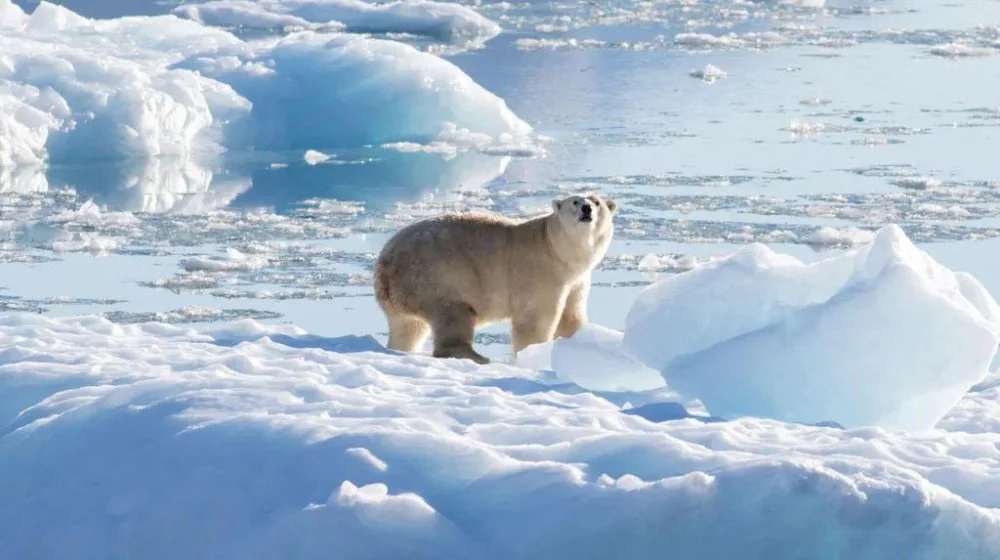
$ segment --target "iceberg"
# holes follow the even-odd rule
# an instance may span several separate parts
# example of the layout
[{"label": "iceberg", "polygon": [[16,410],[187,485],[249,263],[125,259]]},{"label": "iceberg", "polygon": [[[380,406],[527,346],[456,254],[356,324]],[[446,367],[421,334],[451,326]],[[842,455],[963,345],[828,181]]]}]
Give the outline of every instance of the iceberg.
[{"label": "iceberg", "polygon": [[306,31],[282,37],[228,47],[209,57],[191,57],[174,65],[192,70],[231,86],[253,104],[247,118],[228,126],[226,144],[229,148],[282,149],[323,149],[387,144],[394,142],[431,142],[444,132],[455,128],[494,138],[526,138],[533,129],[513,113],[503,100],[483,88],[451,62],[403,43],[348,34],[328,34]]},{"label": "iceberg", "polygon": [[669,387],[686,397],[700,399],[711,414],[724,417],[755,416],[810,423],[833,421],[847,427],[870,426],[910,430],[928,430],[946,415],[970,388],[985,377],[1000,340],[1000,308],[980,283],[968,274],[948,270],[914,245],[897,225],[880,229],[871,242],[857,250],[807,265],[757,243],[729,257],[651,285],[640,293],[628,314],[622,344],[629,355],[662,373]]},{"label": "iceberg", "polygon": [[356,0],[214,0],[203,3],[186,4],[173,9],[173,14],[214,26],[237,26],[268,29],[279,27],[292,27],[304,29],[343,29],[358,33],[406,33],[469,46],[480,45],[502,32],[500,26],[481,15],[472,8],[458,4],[425,0],[397,0],[392,2],[377,4]]},{"label": "iceberg", "polygon": [[431,142],[450,127],[498,139],[522,138],[533,130],[507,107],[504,101],[483,88],[453,63],[404,43],[349,34],[309,31],[257,40],[243,40],[226,31],[172,15],[91,20],[44,1],[29,15],[7,0],[0,0],[0,147],[0,167],[176,156],[208,161],[227,151],[247,149],[307,150],[378,145],[395,142]]}]

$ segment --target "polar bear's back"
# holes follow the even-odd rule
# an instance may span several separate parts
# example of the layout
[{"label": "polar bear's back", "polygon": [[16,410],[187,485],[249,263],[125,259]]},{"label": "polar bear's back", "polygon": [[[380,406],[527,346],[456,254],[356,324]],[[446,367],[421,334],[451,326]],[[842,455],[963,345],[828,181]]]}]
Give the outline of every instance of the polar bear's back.
[{"label": "polar bear's back", "polygon": [[447,214],[405,226],[385,244],[376,264],[376,295],[381,305],[388,305],[408,313],[420,314],[445,302],[462,301],[471,306],[482,320],[501,320],[509,315],[510,300],[508,290],[511,260],[511,245],[519,222],[503,216],[483,213]]}]

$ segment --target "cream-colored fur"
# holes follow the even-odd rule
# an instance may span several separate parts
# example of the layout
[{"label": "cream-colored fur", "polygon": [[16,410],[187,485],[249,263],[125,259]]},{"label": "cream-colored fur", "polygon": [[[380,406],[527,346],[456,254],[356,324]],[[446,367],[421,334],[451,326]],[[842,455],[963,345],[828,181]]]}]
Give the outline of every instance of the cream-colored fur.
[{"label": "cream-colored fur", "polygon": [[[375,272],[375,295],[389,322],[389,348],[409,352],[417,351],[432,332],[435,357],[468,358],[482,364],[490,361],[472,348],[475,329],[485,324],[510,320],[512,324],[512,344],[515,355],[526,346],[560,337],[570,337],[585,323],[591,271],[604,256],[613,236],[613,216],[617,210],[616,202],[592,195],[553,200],[553,212],[521,223],[502,216],[478,213],[450,214],[406,226],[387,242],[377,261]],[[586,221],[584,207],[590,207],[591,221]]]}]

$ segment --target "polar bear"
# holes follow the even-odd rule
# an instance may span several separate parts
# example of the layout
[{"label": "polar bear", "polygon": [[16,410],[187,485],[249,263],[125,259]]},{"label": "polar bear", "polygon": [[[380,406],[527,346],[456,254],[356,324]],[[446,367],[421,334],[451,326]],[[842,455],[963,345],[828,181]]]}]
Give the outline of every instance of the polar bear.
[{"label": "polar bear", "polygon": [[432,331],[434,357],[468,358],[482,365],[491,361],[474,350],[472,345],[475,329],[486,324],[511,320],[513,355],[529,345],[572,335],[585,323],[591,271],[605,255],[614,234],[613,218],[618,208],[615,201],[590,193],[553,200],[551,212],[527,221],[516,221],[503,216],[483,213],[449,214],[405,226],[385,244],[377,260],[374,273],[375,295],[389,323],[389,348],[407,352],[418,350]]}]

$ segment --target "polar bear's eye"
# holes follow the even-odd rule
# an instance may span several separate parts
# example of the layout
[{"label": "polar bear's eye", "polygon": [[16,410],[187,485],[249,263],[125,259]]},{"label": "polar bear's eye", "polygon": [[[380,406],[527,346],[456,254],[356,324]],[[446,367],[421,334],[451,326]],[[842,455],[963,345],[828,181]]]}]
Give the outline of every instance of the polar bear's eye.
[{"label": "polar bear's eye", "polygon": [[578,206],[579,205],[579,201],[578,200],[574,200],[573,203],[574,206]]}]

